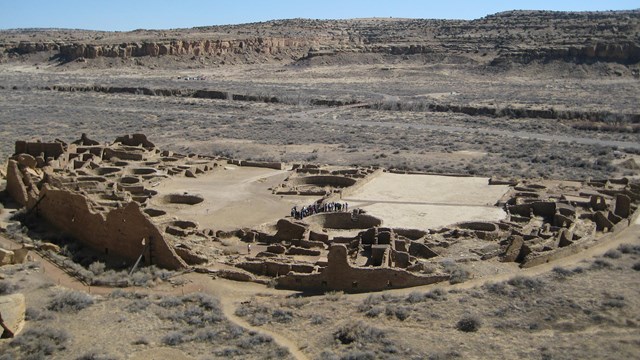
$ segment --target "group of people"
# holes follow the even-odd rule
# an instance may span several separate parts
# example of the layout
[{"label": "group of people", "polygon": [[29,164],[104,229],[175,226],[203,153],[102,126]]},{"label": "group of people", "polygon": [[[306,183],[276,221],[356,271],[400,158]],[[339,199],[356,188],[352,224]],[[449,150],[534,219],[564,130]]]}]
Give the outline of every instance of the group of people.
[{"label": "group of people", "polygon": [[329,202],[321,204],[317,202],[313,204],[299,208],[295,205],[291,210],[291,216],[299,220],[311,215],[324,212],[348,212],[348,203],[333,202]]}]

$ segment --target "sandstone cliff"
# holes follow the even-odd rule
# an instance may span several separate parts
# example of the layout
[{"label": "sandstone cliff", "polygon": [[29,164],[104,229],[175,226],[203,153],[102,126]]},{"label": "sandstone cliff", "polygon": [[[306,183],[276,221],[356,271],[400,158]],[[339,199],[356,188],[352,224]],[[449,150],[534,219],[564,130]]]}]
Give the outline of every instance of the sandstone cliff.
[{"label": "sandstone cliff", "polygon": [[204,57],[236,56],[242,61],[248,61],[249,56],[259,55],[264,60],[291,62],[296,60],[341,53],[354,54],[370,53],[394,55],[433,54],[451,54],[464,56],[496,65],[512,62],[525,63],[538,60],[543,61],[559,60],[580,63],[601,61],[634,64],[640,62],[640,10],[627,11],[574,13],[539,11],[516,11],[496,14],[472,21],[452,20],[399,19],[311,20],[298,19],[229,26],[220,26],[162,31],[140,30],[126,33],[69,31],[1,31],[4,41],[0,41],[0,53],[7,58],[49,51],[53,57],[65,62],[79,59],[175,56]]}]

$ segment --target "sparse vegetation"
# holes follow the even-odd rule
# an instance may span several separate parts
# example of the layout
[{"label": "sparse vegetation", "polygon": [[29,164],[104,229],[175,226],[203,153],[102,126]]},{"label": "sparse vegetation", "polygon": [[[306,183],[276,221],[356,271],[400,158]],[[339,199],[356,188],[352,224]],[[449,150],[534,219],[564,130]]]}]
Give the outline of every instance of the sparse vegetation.
[{"label": "sparse vegetation", "polygon": [[78,360],[116,360],[119,358],[103,353],[94,351],[90,351],[75,359]]},{"label": "sparse vegetation", "polygon": [[[370,19],[326,21],[297,19],[233,26],[128,33],[88,32],[61,29],[4,31],[0,50],[0,104],[5,142],[0,143],[0,160],[13,153],[13,140],[37,137],[70,141],[69,129],[103,139],[143,129],[161,148],[185,154],[215,154],[261,161],[311,161],[336,165],[363,165],[440,174],[576,180],[618,177],[637,178],[640,132],[637,96],[639,92],[637,55],[638,11],[586,13],[515,11],[473,20]],[[93,252],[29,224],[24,210],[16,216],[25,222],[7,226],[6,236],[18,241],[54,242],[62,247],[61,254],[49,253],[49,259],[87,285],[150,287],[142,292],[115,290],[108,296],[95,296],[52,288],[52,281],[31,284],[30,279],[50,276],[21,265],[0,270],[8,280],[0,280],[0,295],[21,291],[27,296],[26,327],[15,339],[0,343],[0,359],[103,359],[131,357],[136,352],[171,346],[194,358],[291,358],[275,341],[285,335],[307,355],[327,359],[582,358],[637,358],[639,244],[636,238],[580,265],[563,265],[533,277],[521,276],[469,289],[395,290],[362,296],[331,292],[323,296],[285,296],[273,289],[245,300],[251,286],[224,294],[236,308],[236,315],[275,337],[243,329],[225,319],[220,302],[207,294],[164,295],[181,291],[179,287],[151,288],[176,274],[152,267],[141,268],[129,277],[130,267],[114,265],[104,254]],[[481,253],[467,252],[465,235],[453,238],[434,232],[422,240],[440,254],[415,273],[449,274],[451,285],[467,281],[473,274],[491,279],[495,270],[500,279],[518,264],[474,261],[480,257],[499,256],[506,244],[499,239],[473,239],[494,249]],[[12,49],[39,44],[66,46],[115,44],[118,54],[139,44],[153,48],[150,38],[181,45],[188,55],[106,57],[63,63],[48,57],[57,50],[29,52]],[[546,232],[530,232],[526,222],[540,219],[524,216],[519,227],[530,249],[545,251],[558,246]],[[230,264],[237,263],[238,239],[215,236],[215,247]],[[228,51],[204,53],[197,41],[221,36],[228,40]],[[197,83],[176,82],[176,72],[202,73],[210,78]],[[317,41],[341,48],[335,54],[312,56]],[[190,292],[205,275],[185,275],[183,291]],[[88,172],[102,160],[98,157],[77,168],[71,164],[65,171]],[[574,242],[589,242],[588,230],[575,225]],[[206,248],[209,242],[194,235],[182,245]],[[582,193],[568,181],[552,185],[567,188],[570,195]],[[212,99],[200,95],[217,88],[225,90]],[[89,341],[106,346],[107,354],[89,347]]]},{"label": "sparse vegetation", "polygon": [[481,327],[481,323],[480,319],[476,316],[471,315],[467,315],[460,319],[456,324],[456,328],[461,331],[466,332],[476,332]]},{"label": "sparse vegetation", "polygon": [[51,357],[55,353],[65,349],[67,343],[70,337],[64,330],[47,327],[38,327],[25,330],[20,336],[13,339],[10,343],[11,347],[16,348],[21,357],[25,359],[43,359]]},{"label": "sparse vegetation", "polygon": [[621,257],[622,255],[623,254],[619,251],[614,249],[611,249],[606,252],[605,253],[603,256],[611,259],[617,259]]},{"label": "sparse vegetation", "polygon": [[334,338],[344,345],[350,344],[356,342],[362,344],[377,342],[382,340],[388,335],[385,331],[375,327],[370,326],[362,321],[358,321],[342,325],[333,334]]},{"label": "sparse vegetation", "polygon": [[452,261],[444,261],[442,264],[444,270],[450,274],[450,278],[449,283],[454,284],[463,283],[469,279],[470,273],[460,265]]},{"label": "sparse vegetation", "polygon": [[48,304],[47,309],[52,311],[59,312],[76,312],[84,309],[94,304],[94,299],[89,295],[83,292],[64,290],[55,296]]},{"label": "sparse vegetation", "polygon": [[576,273],[572,271],[564,268],[562,267],[557,266],[552,269],[552,270],[557,277],[561,279],[568,277],[569,277],[575,274]]},{"label": "sparse vegetation", "polygon": [[0,280],[0,295],[7,295],[12,293],[19,289],[19,286],[8,281],[4,280]]}]

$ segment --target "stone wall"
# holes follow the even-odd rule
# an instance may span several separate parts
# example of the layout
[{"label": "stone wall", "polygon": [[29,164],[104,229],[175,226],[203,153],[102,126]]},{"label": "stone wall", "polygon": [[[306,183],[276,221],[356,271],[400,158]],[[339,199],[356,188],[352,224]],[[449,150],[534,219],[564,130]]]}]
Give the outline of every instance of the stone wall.
[{"label": "stone wall", "polygon": [[22,206],[26,206],[29,198],[28,189],[26,182],[28,180],[24,178],[24,174],[20,171],[19,166],[17,162],[13,160],[9,160],[7,166],[7,181],[6,190],[10,197],[17,203]]},{"label": "stone wall", "polygon": [[[42,200],[37,207],[38,212],[50,223],[79,241],[91,247],[108,255],[116,255],[134,261],[145,251],[145,263],[149,265],[154,264],[167,269],[177,269],[186,268],[187,264],[180,258],[166,241],[158,229],[141,210],[136,202],[127,203],[124,207],[113,210],[105,214],[93,211],[90,204],[84,196],[65,190],[59,190],[45,185],[41,193]],[[144,246],[150,242],[150,247]],[[144,238],[145,245],[141,244]]]},{"label": "stone wall", "polygon": [[249,161],[243,160],[239,162],[239,166],[256,167],[265,168],[269,168],[278,170],[282,170],[284,167],[283,163],[279,162],[269,162]]},{"label": "stone wall", "polygon": [[328,257],[328,266],[321,273],[303,274],[292,272],[276,279],[276,287],[279,288],[317,292],[328,291],[363,292],[384,290],[394,288],[401,288],[431,284],[448,280],[450,275],[433,275],[429,276],[419,275],[401,269],[389,268],[371,268],[355,267],[349,264],[347,257],[347,247],[342,244],[333,244]]}]

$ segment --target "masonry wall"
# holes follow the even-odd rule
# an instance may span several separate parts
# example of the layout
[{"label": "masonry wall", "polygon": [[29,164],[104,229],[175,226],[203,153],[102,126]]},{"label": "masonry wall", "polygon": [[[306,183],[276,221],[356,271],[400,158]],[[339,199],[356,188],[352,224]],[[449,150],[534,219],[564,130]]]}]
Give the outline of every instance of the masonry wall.
[{"label": "masonry wall", "polygon": [[7,181],[6,190],[9,195],[14,199],[14,201],[22,206],[26,206],[29,200],[27,188],[23,175],[19,168],[19,166],[15,160],[9,160],[7,167]]},{"label": "masonry wall", "polygon": [[346,246],[342,244],[335,244],[331,247],[328,259],[328,267],[318,274],[302,274],[292,273],[276,279],[277,287],[288,289],[312,291],[319,291],[338,290],[348,292],[360,292],[377,291],[394,288],[400,288],[426,285],[448,280],[450,275],[437,275],[427,276],[415,274],[401,269],[369,267],[353,267],[348,263]]},{"label": "masonry wall", "polygon": [[154,264],[167,269],[179,269],[187,267],[186,263],[180,258],[166,241],[158,229],[141,210],[136,202],[130,202],[121,208],[113,210],[105,214],[92,210],[89,203],[84,196],[65,190],[55,189],[45,185],[41,193],[42,200],[38,206],[37,210],[48,222],[77,240],[99,251],[104,252],[109,255],[116,255],[134,261],[138,258],[145,248],[141,241],[151,242],[151,253],[145,249],[145,261],[147,265]]}]

